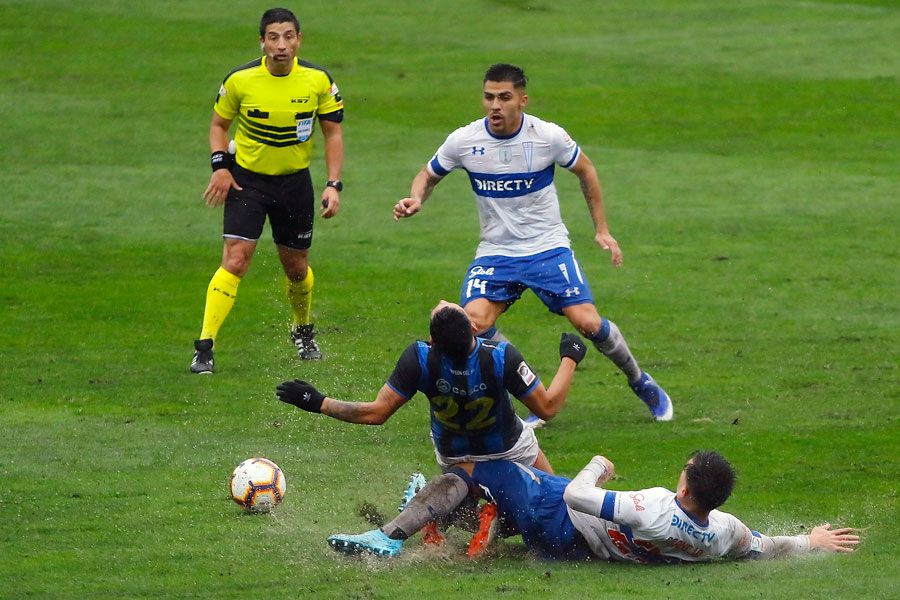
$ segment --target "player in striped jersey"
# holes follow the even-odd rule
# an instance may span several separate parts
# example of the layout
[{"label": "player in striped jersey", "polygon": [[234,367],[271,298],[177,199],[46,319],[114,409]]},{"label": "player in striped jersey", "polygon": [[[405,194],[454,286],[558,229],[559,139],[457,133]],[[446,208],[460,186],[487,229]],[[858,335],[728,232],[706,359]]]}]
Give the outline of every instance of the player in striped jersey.
[{"label": "player in striped jersey", "polygon": [[560,344],[560,367],[547,389],[515,347],[507,342],[492,342],[473,336],[473,324],[461,306],[443,301],[432,310],[430,322],[431,343],[418,341],[409,345],[399,359],[392,374],[372,402],[348,402],[327,397],[310,384],[301,380],[285,381],[276,388],[279,399],[309,412],[320,413],[351,423],[381,425],[419,391],[428,398],[431,421],[431,434],[438,464],[446,472],[424,495],[432,504],[404,510],[390,531],[375,533],[385,539],[405,540],[408,522],[417,523],[416,532],[431,518],[418,525],[418,520],[434,512],[449,515],[469,494],[468,483],[453,469],[456,464],[503,459],[536,466],[550,472],[550,465],[540,448],[533,430],[525,427],[515,412],[510,394],[542,418],[551,418],[563,406],[577,365],[586,354],[586,346],[576,334],[563,334]]},{"label": "player in striped jersey", "polygon": [[278,399],[310,412],[323,413],[336,419],[352,423],[378,425],[383,424],[419,391],[428,398],[431,421],[431,435],[439,465],[445,470],[458,463],[486,460],[506,459],[552,471],[549,463],[538,446],[536,438],[517,416],[510,396],[517,398],[533,412],[545,418],[554,416],[564,404],[577,365],[586,353],[586,345],[575,334],[563,334],[560,344],[560,366],[548,389],[515,347],[507,342],[492,342],[473,336],[473,326],[467,314],[459,305],[441,301],[432,311],[430,319],[431,342],[416,341],[409,345],[398,360],[393,372],[372,402],[347,402],[325,396],[309,383],[297,380],[284,382],[277,387]]},{"label": "player in striped jersey", "polygon": [[[213,173],[203,197],[209,207],[224,204],[223,251],[221,265],[209,282],[201,331],[190,368],[193,373],[213,373],[213,349],[218,332],[234,303],[239,283],[248,270],[267,216],[286,278],[285,287],[292,310],[291,338],[301,359],[321,359],[310,316],[314,276],[307,259],[313,236],[314,193],[309,170],[316,121],[324,136],[327,177],[321,197],[322,218],[332,218],[339,210],[343,153],[342,131],[343,103],[336,84],[325,70],[297,58],[302,36],[296,15],[285,9],[269,9],[262,16],[260,24],[260,47],[265,55],[233,70],[225,79],[216,98],[210,128]],[[228,153],[228,130],[234,121],[236,154]]]},{"label": "player in striped jersey", "polygon": [[[553,179],[557,165],[577,175],[594,225],[596,244],[611,253],[612,263],[617,266],[622,263],[622,253],[606,222],[598,176],[590,159],[561,127],[523,112],[528,102],[525,73],[515,65],[497,64],[487,69],[483,84],[483,106],[487,116],[454,131],[412,181],[409,197],[400,200],[393,208],[395,220],[416,215],[437,184],[454,169],[463,169],[468,174],[477,205],[481,229],[479,246],[463,280],[460,303],[477,326],[477,335],[492,339],[504,339],[495,328],[496,319],[528,289],[532,290],[553,313],[563,315],[626,375],[630,387],[648,407],[656,421],[669,421],[673,415],[672,402],[663,389],[639,366],[616,324],[598,314],[590,287],[572,251],[567,230],[561,218],[558,198]],[[544,421],[531,415],[528,421],[539,427]]]}]

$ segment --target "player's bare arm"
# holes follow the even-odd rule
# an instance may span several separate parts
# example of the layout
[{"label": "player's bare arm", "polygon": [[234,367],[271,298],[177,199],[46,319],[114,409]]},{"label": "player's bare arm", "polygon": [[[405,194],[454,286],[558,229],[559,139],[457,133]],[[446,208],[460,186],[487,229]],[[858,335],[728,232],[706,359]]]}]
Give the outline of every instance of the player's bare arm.
[{"label": "player's bare arm", "polygon": [[574,334],[564,333],[561,338],[560,345],[560,365],[549,387],[545,389],[540,382],[531,393],[520,399],[529,409],[534,414],[545,420],[549,420],[557,414],[565,404],[577,365],[585,356],[587,347],[582,339]]},{"label": "player's bare arm", "polygon": [[436,186],[442,179],[431,174],[427,169],[427,167],[423,167],[413,180],[411,185],[410,196],[401,200],[395,204],[393,210],[394,220],[411,217],[421,210],[422,205],[431,194]]},{"label": "player's bare arm", "polygon": [[575,164],[570,170],[578,177],[583,195],[588,206],[595,230],[595,241],[602,249],[610,252],[612,264],[619,267],[622,263],[622,253],[618,243],[609,232],[602,200],[602,191],[597,173],[593,163],[582,150]]},{"label": "player's bare arm", "polygon": [[562,358],[559,368],[552,381],[549,388],[545,388],[542,384],[538,384],[533,391],[521,399],[531,412],[546,421],[556,416],[565,404],[568,392],[575,372],[576,364],[572,359]]},{"label": "player's bare arm", "polygon": [[374,401],[368,402],[349,402],[327,397],[312,385],[302,380],[284,381],[275,388],[278,399],[308,412],[321,413],[342,421],[360,424],[381,425],[408,400],[399,394],[386,384],[382,387]]},{"label": "player's bare arm", "polygon": [[[325,141],[324,152],[328,181],[340,181],[344,156],[344,152],[341,123],[325,120],[320,120],[320,124]],[[325,218],[331,218],[337,214],[340,207],[340,193],[335,187],[326,186],[323,190],[321,200],[322,207],[321,216]]]},{"label": "player's bare arm", "polygon": [[[231,188],[238,190],[242,189],[235,181],[228,169],[222,168],[213,171],[208,186],[203,195],[206,205],[210,207],[215,207],[223,204]],[[209,134],[210,152],[227,152],[228,144],[228,131],[232,121],[222,117],[213,110]]]},{"label": "player's bare arm", "polygon": [[348,402],[326,397],[321,408],[322,413],[339,420],[352,423],[372,425],[381,425],[408,400],[387,385],[384,385],[373,402]]}]

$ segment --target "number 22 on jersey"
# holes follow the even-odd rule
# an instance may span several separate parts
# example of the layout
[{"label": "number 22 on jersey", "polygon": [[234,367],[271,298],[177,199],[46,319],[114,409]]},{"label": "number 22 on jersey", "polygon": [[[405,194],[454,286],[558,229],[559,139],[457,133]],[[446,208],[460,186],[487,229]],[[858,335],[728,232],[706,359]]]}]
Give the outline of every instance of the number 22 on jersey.
[{"label": "number 22 on jersey", "polygon": [[446,396],[436,396],[431,399],[436,419],[451,430],[477,431],[488,428],[496,422],[496,417],[489,414],[494,404],[494,398],[483,396],[469,401],[462,405],[452,397]]}]

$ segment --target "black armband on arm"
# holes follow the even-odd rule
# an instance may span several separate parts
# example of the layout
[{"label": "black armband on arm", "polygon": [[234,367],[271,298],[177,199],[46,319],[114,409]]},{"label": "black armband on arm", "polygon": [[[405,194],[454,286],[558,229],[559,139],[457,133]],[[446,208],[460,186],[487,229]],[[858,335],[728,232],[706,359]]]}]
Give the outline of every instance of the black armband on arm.
[{"label": "black armband on arm", "polygon": [[341,123],[344,118],[344,112],[343,108],[338,110],[330,113],[320,114],[317,115],[320,121],[328,121],[337,123]]}]

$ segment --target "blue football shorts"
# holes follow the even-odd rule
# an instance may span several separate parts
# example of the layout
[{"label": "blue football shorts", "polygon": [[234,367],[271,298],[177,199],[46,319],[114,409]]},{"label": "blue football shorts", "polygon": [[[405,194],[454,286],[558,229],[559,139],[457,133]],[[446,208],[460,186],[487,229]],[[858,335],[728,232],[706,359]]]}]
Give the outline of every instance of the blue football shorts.
[{"label": "blue football shorts", "polygon": [[520,257],[512,257],[493,255],[475,258],[470,265],[462,285],[460,305],[464,306],[473,300],[481,298],[510,305],[520,298],[525,289],[531,289],[552,313],[562,314],[562,309],[568,306],[594,302],[592,292],[570,248],[555,248],[538,254]]},{"label": "blue football shorts", "polygon": [[562,496],[570,479],[548,474],[535,468],[508,461],[476,462],[471,479],[484,491],[486,496],[497,504],[499,514],[521,534],[527,547],[538,552],[545,558],[579,560],[591,555],[590,547],[572,523]]}]

